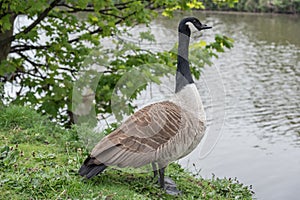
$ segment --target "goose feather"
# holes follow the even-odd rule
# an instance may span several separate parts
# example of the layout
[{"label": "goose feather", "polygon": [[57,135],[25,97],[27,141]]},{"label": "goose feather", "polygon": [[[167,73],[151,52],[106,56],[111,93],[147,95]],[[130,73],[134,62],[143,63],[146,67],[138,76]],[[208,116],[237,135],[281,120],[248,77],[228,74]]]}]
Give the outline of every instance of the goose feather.
[{"label": "goose feather", "polygon": [[138,111],[126,120],[120,127],[104,138],[96,145],[92,151],[90,156],[100,163],[102,163],[108,166],[129,167],[140,167],[153,162],[168,163],[184,156],[189,153],[194,146],[193,144],[198,144],[204,134],[197,134],[199,133],[204,133],[204,122],[196,118],[190,113],[185,111],[179,106],[173,102],[169,101],[162,102],[156,103],[147,106]]}]

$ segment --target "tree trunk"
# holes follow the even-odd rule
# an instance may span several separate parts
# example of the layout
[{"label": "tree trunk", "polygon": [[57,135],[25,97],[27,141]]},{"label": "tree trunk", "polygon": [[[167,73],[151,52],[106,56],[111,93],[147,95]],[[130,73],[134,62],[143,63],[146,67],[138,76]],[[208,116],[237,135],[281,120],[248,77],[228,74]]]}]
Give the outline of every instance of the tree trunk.
[{"label": "tree trunk", "polygon": [[[16,16],[16,14],[10,14],[10,19],[9,19],[11,24],[11,28],[9,30],[1,31],[2,27],[0,25],[0,41],[1,41],[5,40],[9,38],[13,35],[14,23]],[[6,60],[8,55],[10,51],[11,46],[11,42],[9,42],[1,46],[0,49],[0,63],[4,60]]]}]

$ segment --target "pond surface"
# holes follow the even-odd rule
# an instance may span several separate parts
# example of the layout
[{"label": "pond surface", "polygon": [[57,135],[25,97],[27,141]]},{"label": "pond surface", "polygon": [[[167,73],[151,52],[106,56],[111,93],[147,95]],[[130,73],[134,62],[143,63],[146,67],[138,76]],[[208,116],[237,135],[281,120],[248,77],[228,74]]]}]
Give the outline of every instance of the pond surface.
[{"label": "pond surface", "polygon": [[[184,167],[207,178],[211,178],[213,173],[218,177],[236,177],[242,182],[248,185],[252,185],[257,199],[299,199],[300,193],[299,187],[300,183],[300,38],[300,17],[281,15],[259,15],[238,13],[210,13],[196,12],[192,14],[198,17],[202,22],[213,26],[213,29],[203,32],[200,38],[207,41],[213,41],[215,34],[227,35],[235,40],[234,47],[213,60],[213,66],[204,68],[201,78],[197,83],[207,115],[208,122],[207,139],[192,153],[180,161]],[[150,26],[157,39],[157,45],[144,45],[150,49],[155,50],[170,49],[177,40],[177,23],[184,15],[179,14],[172,20],[159,19]],[[168,96],[170,89],[156,89],[154,95]],[[173,79],[167,79],[163,82],[167,88],[173,89],[174,85]],[[199,40],[199,35],[190,40],[194,41]]]}]

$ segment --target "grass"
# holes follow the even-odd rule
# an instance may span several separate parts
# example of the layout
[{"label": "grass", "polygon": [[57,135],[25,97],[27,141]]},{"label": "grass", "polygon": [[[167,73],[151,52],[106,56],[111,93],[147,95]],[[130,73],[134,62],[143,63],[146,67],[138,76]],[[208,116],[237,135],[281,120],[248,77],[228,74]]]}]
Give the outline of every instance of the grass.
[{"label": "grass", "polygon": [[171,177],[177,184],[183,195],[175,197],[165,194],[152,179],[152,173],[132,173],[131,170],[121,170],[117,168],[109,168],[102,174],[90,180],[86,180],[80,177],[77,172],[88,152],[83,146],[78,139],[76,128],[66,130],[51,122],[45,117],[26,107],[12,106],[1,108],[0,117],[0,199],[107,199],[188,199],[252,199],[253,192],[250,187],[244,185],[236,179],[223,179],[212,177],[212,179],[206,180],[202,178],[196,178],[191,174],[187,172],[178,165],[174,163],[169,166],[167,172],[167,176]]}]

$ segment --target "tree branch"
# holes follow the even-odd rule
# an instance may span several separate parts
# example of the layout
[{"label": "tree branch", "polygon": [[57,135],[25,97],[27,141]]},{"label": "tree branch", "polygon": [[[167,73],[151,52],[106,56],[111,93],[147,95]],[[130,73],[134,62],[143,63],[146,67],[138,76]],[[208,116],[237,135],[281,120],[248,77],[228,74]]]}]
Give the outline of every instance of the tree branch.
[{"label": "tree branch", "polygon": [[29,45],[23,44],[25,45],[16,45],[11,47],[10,53],[16,53],[25,51],[30,50],[45,49],[49,48],[51,46],[49,45],[41,45],[39,46]]},{"label": "tree branch", "polygon": [[[56,6],[58,6],[65,7],[71,10],[66,11],[69,13],[84,12],[94,12],[93,6],[89,6],[86,8],[77,8],[68,4],[64,3],[61,3]],[[127,5],[132,3],[136,1],[127,1],[129,2],[119,3],[114,4],[115,8],[119,10],[124,10],[122,9],[128,8]],[[114,9],[112,8],[107,8],[99,10],[99,13],[104,13],[108,11],[112,11]]]},{"label": "tree branch", "polygon": [[[16,53],[24,51],[31,50],[46,49],[50,47],[52,45],[42,45],[40,46],[28,45],[24,44],[26,45],[16,45],[12,47],[11,48],[10,53]],[[114,16],[119,18],[120,19],[115,22],[115,25],[122,23],[125,19],[130,17],[136,13],[137,12],[133,12],[129,14],[128,15],[123,17],[119,16]],[[98,33],[99,33],[103,31],[102,27],[100,27],[95,30],[87,32],[92,35]],[[68,43],[72,43],[80,41],[82,35],[81,35],[76,38],[68,40]],[[156,9],[150,6],[154,3],[150,1],[149,0],[149,4],[145,7],[147,7],[152,10],[154,9]],[[121,4],[117,4],[120,5],[125,5],[125,3]],[[131,3],[134,1],[129,1],[131,2],[127,2],[127,3]],[[60,5],[64,5],[62,4],[57,4]],[[0,43],[1,45],[1,41]]]},{"label": "tree branch", "polygon": [[25,33],[25,34],[29,32],[41,22],[48,14],[61,0],[54,0],[50,5],[49,7],[44,10],[41,14],[39,14],[37,19],[31,24],[21,32],[10,37],[4,39],[0,41],[0,46],[2,46],[8,43],[13,41],[19,35],[23,33]]},{"label": "tree branch", "polygon": [[67,9],[71,9],[66,11],[69,13],[84,12],[94,12],[94,9],[90,9],[86,8],[82,9],[84,8],[77,8],[72,6],[65,3],[59,3],[61,4],[57,4],[57,6],[69,8]]},{"label": "tree branch", "polygon": [[[35,77],[42,79],[42,80],[46,78],[39,70],[38,67],[44,66],[43,64],[37,63],[29,59],[28,57],[21,53],[18,53],[19,57],[20,56],[26,61],[31,64],[34,68],[33,70],[30,70],[35,72],[33,73],[35,74],[33,74],[29,72],[31,71],[27,71],[26,74],[28,74]],[[38,72],[39,76],[37,75],[36,75]],[[24,73],[25,73],[25,72],[22,72]]]}]

